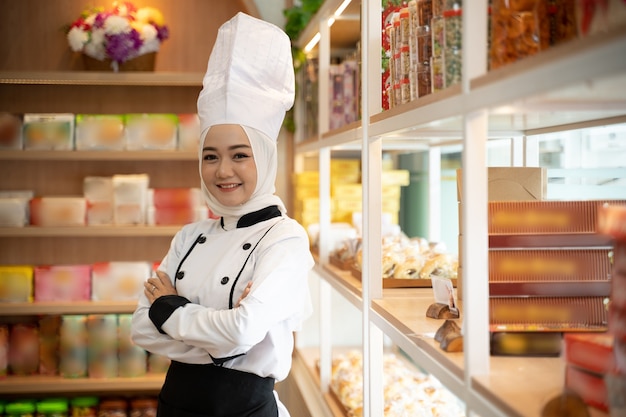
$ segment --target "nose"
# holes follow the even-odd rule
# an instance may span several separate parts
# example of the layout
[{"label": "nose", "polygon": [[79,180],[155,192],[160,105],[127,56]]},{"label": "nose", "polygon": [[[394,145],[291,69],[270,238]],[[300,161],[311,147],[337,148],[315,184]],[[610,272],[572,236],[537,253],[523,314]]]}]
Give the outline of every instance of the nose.
[{"label": "nose", "polygon": [[216,174],[218,178],[228,178],[233,175],[233,172],[231,162],[227,159],[229,158],[222,158],[219,162],[218,168]]}]

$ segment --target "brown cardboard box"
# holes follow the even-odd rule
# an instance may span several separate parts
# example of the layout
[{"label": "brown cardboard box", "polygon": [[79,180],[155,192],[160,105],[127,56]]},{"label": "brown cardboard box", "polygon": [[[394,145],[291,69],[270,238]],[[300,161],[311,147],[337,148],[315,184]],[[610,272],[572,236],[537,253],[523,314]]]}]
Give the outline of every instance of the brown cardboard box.
[{"label": "brown cardboard box", "polygon": [[[544,200],[546,195],[547,185],[547,176],[545,168],[531,167],[488,167],[488,201],[513,201]],[[457,195],[458,201],[462,202],[462,169],[457,169]]]}]

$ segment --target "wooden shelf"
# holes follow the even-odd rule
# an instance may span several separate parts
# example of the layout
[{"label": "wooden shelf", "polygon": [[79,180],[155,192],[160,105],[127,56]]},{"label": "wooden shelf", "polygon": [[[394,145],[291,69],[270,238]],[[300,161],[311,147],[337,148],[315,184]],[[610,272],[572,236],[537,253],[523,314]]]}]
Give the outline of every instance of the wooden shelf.
[{"label": "wooden shelf", "polygon": [[160,389],[164,381],[165,374],[155,374],[139,377],[131,377],[125,378],[121,377],[113,378],[65,378],[58,376],[10,376],[0,380],[0,395],[6,395],[27,394],[31,395],[35,394],[88,393],[96,393],[99,395],[112,393],[145,392],[145,391],[156,392]]},{"label": "wooden shelf", "polygon": [[18,71],[0,71],[0,84],[27,85],[58,85],[109,86],[113,85],[120,86],[148,86],[195,87],[202,86],[203,73],[161,72],[121,72],[117,73],[111,72],[79,71],[56,72],[52,71],[40,72]]},{"label": "wooden shelf", "polygon": [[15,316],[46,315],[79,314],[124,314],[133,313],[137,305],[137,301],[111,301],[107,302],[99,301],[74,301],[70,302],[26,302],[12,303],[6,302],[0,303],[0,317]]},{"label": "wooden shelf", "polygon": [[194,151],[146,150],[130,151],[123,150],[117,151],[47,151],[25,150],[0,150],[0,160],[15,161],[117,161],[198,161],[198,153]]},{"label": "wooden shelf", "polygon": [[4,227],[0,228],[0,238],[3,237],[173,237],[182,226],[154,226],[138,225],[136,226],[94,226],[56,227],[44,227],[30,226],[19,228]]},{"label": "wooden shelf", "polygon": [[[460,396],[464,378],[464,364],[463,353],[448,353],[442,350],[434,339],[434,334],[444,321],[426,317],[425,313],[429,305],[434,301],[432,289],[424,288],[407,288],[399,289],[391,288],[383,290],[383,299],[372,300],[372,321],[377,325],[413,360],[444,383],[454,393]],[[535,417],[541,414],[541,409],[546,402],[563,389],[565,363],[562,358],[537,358],[490,356],[490,372],[488,376],[477,378],[473,381],[479,400],[487,404],[495,404],[509,416],[522,417]],[[332,285],[341,292],[352,293],[346,298],[358,301],[361,296],[361,283],[347,271],[343,271],[333,265],[318,266],[333,277],[326,277]],[[607,416],[599,410],[592,410],[592,416]],[[463,311],[462,301],[458,301],[459,309]],[[424,364],[424,357],[431,358]]]}]

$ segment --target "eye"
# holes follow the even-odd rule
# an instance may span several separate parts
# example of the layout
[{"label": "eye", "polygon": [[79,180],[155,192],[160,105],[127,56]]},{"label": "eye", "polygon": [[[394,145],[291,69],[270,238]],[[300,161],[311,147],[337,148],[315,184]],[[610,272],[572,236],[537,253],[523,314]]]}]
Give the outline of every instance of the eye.
[{"label": "eye", "polygon": [[203,160],[210,161],[214,161],[218,159],[216,154],[204,154],[203,156]]},{"label": "eye", "polygon": [[249,155],[245,153],[240,152],[233,155],[233,159],[242,159],[249,158]]}]

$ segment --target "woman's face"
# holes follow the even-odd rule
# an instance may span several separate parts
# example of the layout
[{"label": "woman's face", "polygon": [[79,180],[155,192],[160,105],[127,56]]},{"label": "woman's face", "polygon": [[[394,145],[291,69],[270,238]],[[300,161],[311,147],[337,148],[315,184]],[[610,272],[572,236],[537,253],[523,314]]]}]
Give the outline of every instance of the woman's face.
[{"label": "woman's face", "polygon": [[238,125],[214,125],[209,130],[204,141],[202,152],[201,177],[207,189],[223,206],[239,206],[249,200],[256,188],[257,180],[257,170],[249,140],[243,129]]}]

